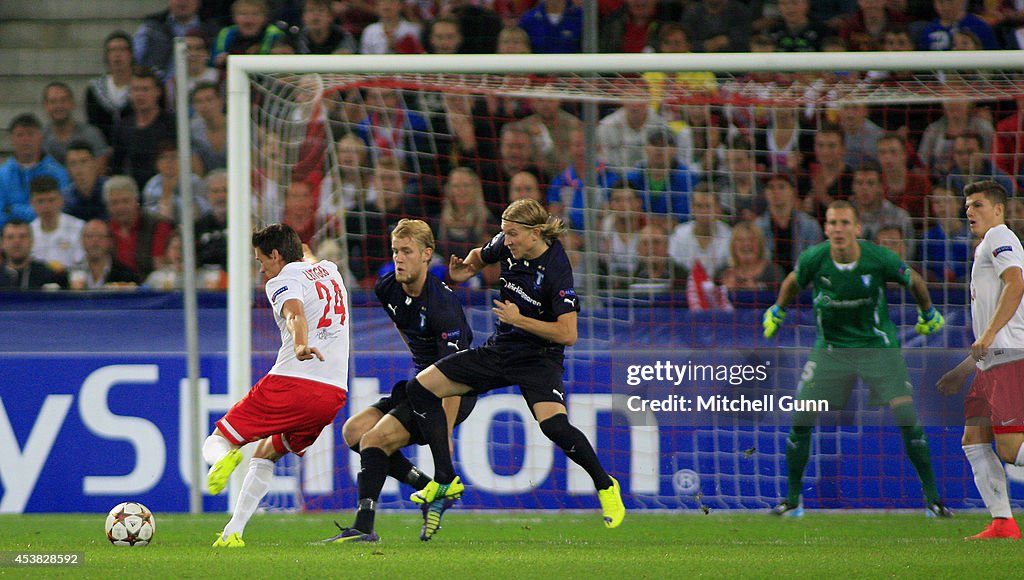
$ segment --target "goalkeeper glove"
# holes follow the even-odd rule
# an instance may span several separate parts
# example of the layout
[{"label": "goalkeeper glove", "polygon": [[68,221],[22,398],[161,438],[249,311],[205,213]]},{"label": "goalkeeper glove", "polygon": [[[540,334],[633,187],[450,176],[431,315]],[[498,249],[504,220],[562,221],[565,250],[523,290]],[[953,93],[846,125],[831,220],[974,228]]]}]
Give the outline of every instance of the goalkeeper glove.
[{"label": "goalkeeper glove", "polygon": [[771,338],[782,324],[786,315],[785,309],[777,305],[774,305],[766,310],[763,317],[764,338]]},{"label": "goalkeeper glove", "polygon": [[921,335],[931,335],[940,331],[944,325],[944,318],[934,306],[926,311],[918,310],[919,314],[917,323],[915,327],[916,332]]}]

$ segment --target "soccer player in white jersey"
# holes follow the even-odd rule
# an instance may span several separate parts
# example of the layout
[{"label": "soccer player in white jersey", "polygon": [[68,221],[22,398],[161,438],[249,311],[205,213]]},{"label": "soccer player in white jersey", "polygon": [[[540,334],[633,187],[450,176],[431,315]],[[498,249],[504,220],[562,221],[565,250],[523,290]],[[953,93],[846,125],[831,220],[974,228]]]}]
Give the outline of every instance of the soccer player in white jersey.
[{"label": "soccer player in white jersey", "polygon": [[975,369],[976,375],[964,404],[965,424],[962,444],[975,476],[975,483],[985,504],[994,519],[982,532],[964,539],[1020,539],[1021,532],[1011,513],[1005,470],[1002,462],[1024,467],[1024,392],[1020,378],[1024,373],[1024,250],[1018,238],[1005,224],[1007,191],[995,181],[979,181],[965,187],[967,215],[972,233],[982,239],[975,250],[971,279],[971,310],[975,339],[970,353],[958,366],[944,375],[938,383],[939,390],[946,395],[958,392]]},{"label": "soccer player in white jersey", "polygon": [[349,351],[349,337],[346,307],[347,290],[335,264],[303,255],[305,249],[295,231],[285,224],[274,224],[253,233],[252,242],[261,273],[266,277],[266,290],[282,340],[276,363],[260,381],[216,423],[216,428],[203,444],[203,458],[212,466],[207,477],[210,494],[220,494],[241,459],[240,447],[251,442],[258,442],[231,519],[216,540],[213,547],[244,547],[242,536],[245,526],[269,488],[275,462],[289,452],[301,456],[326,426],[330,425],[346,400]]}]

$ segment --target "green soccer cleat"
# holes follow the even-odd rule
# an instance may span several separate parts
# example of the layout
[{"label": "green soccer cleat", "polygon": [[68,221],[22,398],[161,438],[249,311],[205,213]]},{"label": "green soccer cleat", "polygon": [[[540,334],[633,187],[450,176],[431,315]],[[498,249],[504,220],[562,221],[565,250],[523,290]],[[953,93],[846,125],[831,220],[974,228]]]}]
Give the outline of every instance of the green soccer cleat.
[{"label": "green soccer cleat", "polygon": [[626,514],[626,510],[622,501],[620,487],[618,482],[614,477],[610,477],[612,485],[606,489],[598,490],[598,498],[601,505],[604,524],[606,528],[616,528],[621,524]]},{"label": "green soccer cleat", "polygon": [[217,539],[212,546],[216,548],[241,548],[245,547],[245,543],[240,533],[236,532],[224,539],[222,533],[218,534]]},{"label": "green soccer cleat", "polygon": [[212,466],[209,471],[207,480],[208,490],[211,495],[216,495],[222,492],[228,483],[231,474],[241,461],[242,455],[240,449],[232,449]]},{"label": "green soccer cleat", "polygon": [[450,484],[440,484],[435,481],[429,482],[425,488],[410,495],[410,500],[417,504],[429,504],[438,499],[450,498],[451,499],[458,499],[463,494],[465,487],[461,482],[457,475]]},{"label": "green soccer cleat", "polygon": [[456,500],[449,498],[442,498],[428,504],[423,504],[421,508],[423,512],[424,522],[421,530],[420,541],[428,541],[441,529],[441,522],[444,512],[454,505]]}]

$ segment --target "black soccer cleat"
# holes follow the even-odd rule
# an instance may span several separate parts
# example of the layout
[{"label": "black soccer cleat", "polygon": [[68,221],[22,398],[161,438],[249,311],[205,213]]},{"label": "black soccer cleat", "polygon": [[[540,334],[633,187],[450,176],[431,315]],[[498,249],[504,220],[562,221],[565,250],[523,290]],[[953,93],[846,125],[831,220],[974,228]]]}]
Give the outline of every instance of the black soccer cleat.
[{"label": "black soccer cleat", "polygon": [[936,501],[928,504],[926,514],[927,517],[945,518],[953,518],[955,514],[940,501]]}]

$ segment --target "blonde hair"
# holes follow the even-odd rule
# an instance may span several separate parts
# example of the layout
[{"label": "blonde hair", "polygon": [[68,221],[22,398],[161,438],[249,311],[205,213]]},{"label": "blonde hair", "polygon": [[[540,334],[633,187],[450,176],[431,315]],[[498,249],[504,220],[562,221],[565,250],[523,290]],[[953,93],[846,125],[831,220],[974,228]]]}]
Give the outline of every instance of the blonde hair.
[{"label": "blonde hair", "polygon": [[424,221],[417,219],[403,218],[398,223],[391,233],[392,240],[400,238],[408,238],[419,244],[424,248],[435,249],[436,245],[433,233],[429,225]]},{"label": "blonde hair", "polygon": [[738,234],[747,233],[751,234],[757,242],[758,248],[757,256],[759,260],[767,259],[768,251],[764,235],[760,228],[755,223],[748,221],[741,221],[732,227],[732,233],[729,247],[730,261],[732,266],[738,265],[739,261],[737,255]]},{"label": "blonde hair", "polygon": [[487,221],[488,211],[485,205],[481,181],[477,174],[471,169],[467,167],[456,167],[450,171],[444,188],[445,196],[441,213],[441,223],[451,222],[456,219],[454,205],[451,198],[450,188],[453,178],[460,175],[469,178],[472,183],[472,201],[466,209],[465,221],[469,222],[475,226],[483,224]]},{"label": "blonde hair", "polygon": [[561,219],[551,216],[545,208],[538,202],[532,199],[522,199],[511,203],[504,211],[501,216],[502,220],[512,222],[533,229],[538,229],[545,240],[552,241],[558,238],[567,228]]}]

